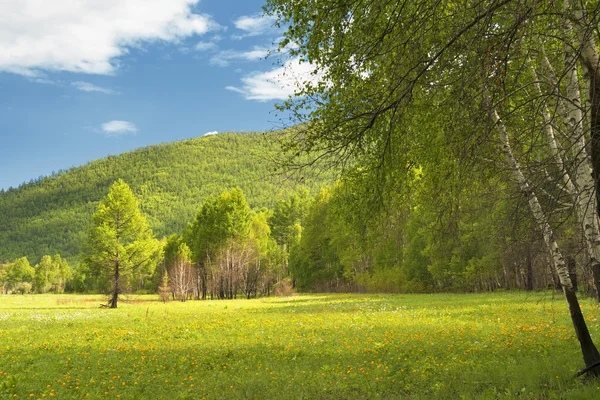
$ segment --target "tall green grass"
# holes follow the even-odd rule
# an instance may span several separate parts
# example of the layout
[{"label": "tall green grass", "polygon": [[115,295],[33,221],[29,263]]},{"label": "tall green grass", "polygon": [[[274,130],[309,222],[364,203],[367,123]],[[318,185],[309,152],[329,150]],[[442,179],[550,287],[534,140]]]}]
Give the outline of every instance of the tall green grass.
[{"label": "tall green grass", "polygon": [[[600,381],[574,379],[573,374],[584,365],[564,300],[549,293],[500,293],[463,295],[316,295],[252,300],[160,303],[150,296],[130,297],[116,310],[98,308],[103,298],[91,296],[0,296],[0,398],[23,398],[222,399],[382,399],[413,398],[417,399],[528,398],[532,399],[575,398],[585,399],[600,398]],[[593,336],[600,346],[599,309],[592,301],[583,301],[582,307]]]}]

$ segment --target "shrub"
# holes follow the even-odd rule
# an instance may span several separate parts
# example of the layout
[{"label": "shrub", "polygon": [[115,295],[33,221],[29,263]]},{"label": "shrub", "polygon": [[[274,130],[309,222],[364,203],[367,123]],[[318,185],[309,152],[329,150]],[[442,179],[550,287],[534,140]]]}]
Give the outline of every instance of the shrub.
[{"label": "shrub", "polygon": [[277,283],[274,287],[273,292],[276,296],[283,297],[287,297],[295,295],[296,293],[292,283],[291,278],[287,277],[289,278],[284,278],[281,282]]}]

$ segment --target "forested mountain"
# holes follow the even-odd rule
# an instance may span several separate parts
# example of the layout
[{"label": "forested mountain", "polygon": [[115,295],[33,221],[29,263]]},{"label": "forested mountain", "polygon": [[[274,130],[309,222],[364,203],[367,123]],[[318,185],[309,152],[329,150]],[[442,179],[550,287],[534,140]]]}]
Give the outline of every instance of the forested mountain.
[{"label": "forested mountain", "polygon": [[130,185],[156,236],[160,237],[181,232],[187,223],[192,221],[203,200],[210,196],[216,196],[228,188],[239,187],[243,190],[252,208],[273,207],[278,199],[284,198],[301,186],[306,186],[314,193],[325,183],[331,183],[334,177],[308,170],[297,176],[277,173],[273,159],[281,151],[270,135],[255,133],[240,134],[228,133],[146,147],[116,156],[111,156],[28,183],[0,194],[0,261],[26,256],[35,262],[46,254],[57,254],[75,261],[91,221],[91,216],[112,182],[120,178]]}]

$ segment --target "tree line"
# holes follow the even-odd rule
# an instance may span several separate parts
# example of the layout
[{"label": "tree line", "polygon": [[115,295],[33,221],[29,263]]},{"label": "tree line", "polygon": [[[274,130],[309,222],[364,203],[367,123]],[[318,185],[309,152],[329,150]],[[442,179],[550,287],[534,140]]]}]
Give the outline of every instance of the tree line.
[{"label": "tree line", "polygon": [[27,257],[22,257],[10,262],[4,263],[0,262],[0,293],[17,293],[24,294],[32,292],[41,293],[60,293],[73,290],[72,284],[73,272],[68,262],[59,255],[51,256],[46,255],[41,258],[39,263],[34,266],[31,265]]},{"label": "tree line", "polygon": [[[181,300],[250,298],[269,295],[287,285],[301,291],[397,292],[527,290],[561,287],[540,235],[522,197],[509,190],[511,182],[497,173],[458,179],[448,177],[441,183],[435,170],[446,167],[439,165],[434,167],[414,167],[396,195],[387,194],[384,200],[372,200],[372,171],[360,169],[348,173],[333,186],[325,187],[314,197],[305,189],[277,202],[274,208],[251,209],[241,189],[235,188],[206,199],[183,231],[160,240],[156,239],[139,204],[129,186],[122,179],[114,183],[94,214],[84,249],[74,270],[58,254],[53,258],[45,256],[32,268],[26,256],[0,266],[0,281],[4,293],[93,292],[112,292],[111,302],[117,303],[119,293],[169,293],[165,298]],[[596,295],[594,278],[582,238],[583,234],[575,216],[567,213],[561,217],[560,241],[564,248],[572,279],[585,294]]]},{"label": "tree line", "polygon": [[35,267],[31,267],[26,257],[0,265],[0,281],[4,293],[88,292],[110,293],[109,306],[117,307],[119,294],[132,292],[169,293],[171,298],[183,301],[190,299],[232,299],[242,296],[246,298],[268,295],[290,284],[287,262],[289,250],[300,234],[300,223],[310,197],[308,189],[303,189],[286,200],[280,200],[272,211],[264,207],[256,211],[251,209],[242,190],[235,188],[205,200],[194,218],[180,234],[175,234],[161,240],[156,239],[138,202],[128,184],[121,179],[112,184],[94,214],[77,266],[72,270],[66,261],[57,255],[53,259],[45,255]]}]

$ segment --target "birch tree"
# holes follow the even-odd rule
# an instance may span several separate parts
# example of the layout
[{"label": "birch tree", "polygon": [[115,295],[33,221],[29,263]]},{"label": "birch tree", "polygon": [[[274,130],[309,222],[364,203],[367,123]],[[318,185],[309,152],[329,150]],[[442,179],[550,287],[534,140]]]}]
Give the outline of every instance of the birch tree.
[{"label": "birch tree", "polygon": [[499,134],[501,149],[508,164],[516,183],[520,186],[521,190],[527,197],[531,211],[538,226],[543,235],[544,241],[552,258],[553,264],[559,278],[561,285],[569,306],[571,317],[582,351],[586,366],[591,367],[600,361],[600,355],[591,338],[577,299],[563,255],[557,243],[555,235],[542,208],[535,192],[528,183],[522,172],[520,167],[512,152],[506,127],[500,118],[496,110],[492,109],[492,117],[497,127]]},{"label": "birch tree", "polygon": [[240,189],[233,189],[222,193],[217,199],[207,199],[200,209],[188,233],[186,240],[192,250],[193,258],[199,270],[203,284],[202,298],[206,298],[209,280],[213,283],[213,290],[219,298],[234,298],[237,292],[239,272],[248,258],[248,250],[245,243],[250,233],[251,211],[243,193]]},{"label": "birch tree", "polygon": [[[600,359],[587,331],[551,225],[551,209],[545,208],[523,174],[511,148],[507,127],[520,135],[534,131],[540,122],[540,97],[531,78],[529,59],[542,48],[560,49],[561,54],[567,46],[571,55],[550,62],[559,66],[560,86],[566,93],[559,91],[552,104],[568,103],[565,114],[541,112],[546,128],[555,127],[556,118],[568,118],[571,127],[569,149],[579,154],[572,162],[577,165],[570,180],[574,187],[572,198],[582,223],[590,256],[596,258],[595,216],[588,214],[583,204],[589,208],[590,180],[585,168],[584,141],[588,134],[596,200],[600,194],[598,178],[600,174],[600,72],[597,46],[599,6],[597,2],[548,2],[497,0],[486,2],[470,1],[304,0],[268,0],[265,11],[278,18],[278,24],[289,26],[280,47],[291,48],[291,57],[314,66],[314,74],[299,81],[296,95],[279,106],[303,123],[287,146],[297,153],[315,151],[352,164],[369,164],[381,169],[383,176],[401,173],[411,163],[440,155],[427,147],[432,126],[445,133],[446,143],[462,143],[464,157],[482,157],[482,151],[500,135],[502,152],[509,171],[527,197],[531,211],[549,249],[569,306],[575,330],[581,346],[587,370],[597,373]],[[574,73],[586,76],[589,116],[585,116],[586,105],[576,99]],[[500,119],[498,108],[510,118]]]},{"label": "birch tree", "polygon": [[185,243],[181,243],[177,249],[175,254],[173,266],[169,272],[169,276],[172,284],[171,287],[177,299],[183,302],[185,302],[192,291],[195,283],[195,272],[192,266],[191,257],[191,252]]},{"label": "birch tree", "polygon": [[[583,127],[584,120],[581,105],[582,103],[573,49],[565,44],[564,82],[564,94],[551,64],[544,53],[540,67],[546,71],[546,80],[550,89],[550,94],[545,94],[541,89],[538,77],[534,70],[534,86],[540,97],[548,96],[552,97],[558,109],[559,118],[554,118],[546,102],[542,103],[541,110],[544,126],[551,155],[563,180],[565,189],[571,198],[585,241],[585,247],[589,258],[595,286],[597,298],[600,302],[600,223],[596,209],[596,199],[594,195],[594,181],[589,157],[587,152]],[[562,116],[566,144],[571,150],[570,154],[564,151],[565,146],[561,146],[555,135],[555,128],[560,122]],[[571,32],[570,23],[566,21],[567,32]]]}]

